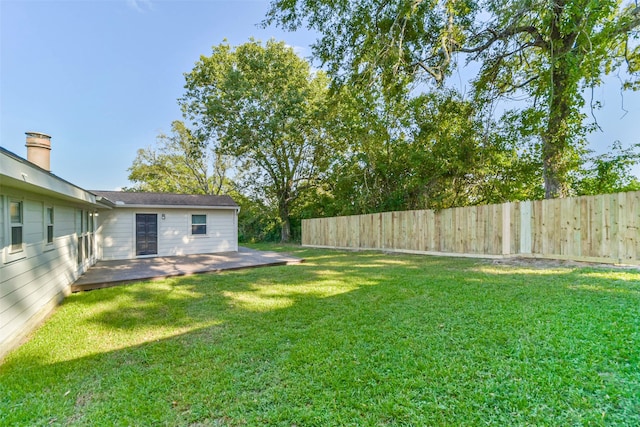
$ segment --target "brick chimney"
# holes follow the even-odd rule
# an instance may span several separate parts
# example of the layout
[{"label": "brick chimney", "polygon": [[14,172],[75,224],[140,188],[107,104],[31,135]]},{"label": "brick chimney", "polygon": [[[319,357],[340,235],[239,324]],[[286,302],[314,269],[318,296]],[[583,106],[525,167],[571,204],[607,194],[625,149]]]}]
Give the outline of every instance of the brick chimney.
[{"label": "brick chimney", "polygon": [[50,171],[50,166],[51,136],[37,132],[26,132],[27,160],[48,171]]}]

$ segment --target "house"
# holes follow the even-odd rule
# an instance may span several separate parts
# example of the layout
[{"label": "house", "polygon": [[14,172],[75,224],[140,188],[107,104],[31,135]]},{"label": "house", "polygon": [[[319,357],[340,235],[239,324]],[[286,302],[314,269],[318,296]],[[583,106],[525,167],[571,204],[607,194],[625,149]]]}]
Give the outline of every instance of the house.
[{"label": "house", "polygon": [[237,218],[238,206],[230,196],[168,194],[162,193],[141,193],[110,191],[92,191],[101,203],[109,203],[112,209],[100,211],[98,218],[97,243],[98,259],[109,260],[156,256],[170,256],[203,253],[237,251]]},{"label": "house", "polygon": [[113,191],[88,191],[59,177],[50,171],[51,138],[45,134],[29,132],[26,140],[27,160],[0,146],[0,359],[48,316],[59,302],[69,293],[70,285],[91,266],[99,260],[132,259],[146,257],[237,251],[237,223],[238,205],[228,196],[183,195],[158,193],[132,193]]}]

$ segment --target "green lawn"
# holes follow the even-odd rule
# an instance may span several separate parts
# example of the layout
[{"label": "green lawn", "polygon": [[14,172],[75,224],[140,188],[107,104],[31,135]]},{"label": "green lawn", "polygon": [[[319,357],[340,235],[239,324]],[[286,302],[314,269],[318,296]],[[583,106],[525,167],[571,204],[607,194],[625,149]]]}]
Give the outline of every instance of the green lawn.
[{"label": "green lawn", "polygon": [[281,249],[307,259],[303,265],[265,268],[150,282],[72,295],[46,324],[0,366],[0,425],[280,425],[284,426],[343,425],[497,425],[640,425],[640,272],[607,269],[512,267],[477,260],[317,250],[294,247],[260,246],[269,249]]}]

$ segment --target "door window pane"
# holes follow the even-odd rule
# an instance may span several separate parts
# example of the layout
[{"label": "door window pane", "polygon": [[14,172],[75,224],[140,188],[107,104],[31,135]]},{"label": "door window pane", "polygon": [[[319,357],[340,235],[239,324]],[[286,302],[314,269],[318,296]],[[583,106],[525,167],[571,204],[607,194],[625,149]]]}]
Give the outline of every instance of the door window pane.
[{"label": "door window pane", "polygon": [[11,223],[14,224],[21,224],[22,222],[22,202],[18,201],[10,201],[10,213]]},{"label": "door window pane", "polygon": [[83,233],[82,222],[82,211],[80,210],[76,210],[76,221],[75,219],[76,225],[76,232],[79,236],[80,235]]},{"label": "door window pane", "polygon": [[17,226],[15,227],[11,227],[11,251],[13,252],[22,250],[22,246],[23,242],[22,237],[22,228],[21,226]]},{"label": "door window pane", "polygon": [[46,210],[47,232],[47,243],[52,243],[54,235],[53,234],[54,214],[53,207],[47,207]]}]

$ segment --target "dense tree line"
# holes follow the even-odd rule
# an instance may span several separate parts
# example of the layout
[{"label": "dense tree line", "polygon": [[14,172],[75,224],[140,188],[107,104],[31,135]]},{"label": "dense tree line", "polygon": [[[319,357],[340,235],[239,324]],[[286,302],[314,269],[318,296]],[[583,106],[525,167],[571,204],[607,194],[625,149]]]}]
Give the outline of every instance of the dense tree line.
[{"label": "dense tree line", "polygon": [[602,0],[352,0],[273,0],[265,24],[275,23],[287,29],[306,27],[319,32],[320,36],[313,49],[337,81],[353,83],[379,81],[387,91],[393,92],[425,77],[442,86],[459,61],[476,62],[480,69],[473,82],[476,100],[481,101],[517,96],[527,98],[537,114],[531,115],[533,130],[539,139],[545,197],[563,197],[570,194],[571,175],[578,167],[586,129],[581,108],[585,105],[584,88],[600,85],[603,75],[622,69],[631,74],[625,87],[638,88],[637,76],[640,71],[640,49],[637,30],[640,25],[640,8],[634,1]]},{"label": "dense tree line", "polygon": [[[625,65],[629,74],[628,88],[637,88],[638,54],[636,27],[640,24],[638,9],[611,2],[557,1],[551,5],[530,0],[484,2],[486,21],[476,23],[481,4],[470,1],[429,2],[356,0],[349,2],[303,0],[273,2],[268,20],[292,29],[306,24],[322,34],[314,49],[329,72],[315,71],[285,43],[252,41],[233,48],[226,43],[214,47],[210,56],[203,56],[186,76],[185,95],[179,100],[184,118],[173,123],[171,135],[159,135],[156,146],[140,150],[129,172],[135,190],[232,194],[242,207],[239,227],[241,240],[297,240],[301,218],[423,208],[440,209],[457,206],[640,189],[640,182],[629,173],[640,157],[640,143],[626,149],[616,142],[608,154],[596,155],[587,149],[587,137],[591,128],[580,109],[584,104],[584,88],[599,84],[602,75]],[[458,54],[482,64],[472,92],[464,96],[445,83]],[[517,94],[530,101],[525,107],[496,114],[496,100]],[[425,76],[436,80],[436,85],[429,84]]]}]

